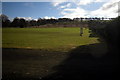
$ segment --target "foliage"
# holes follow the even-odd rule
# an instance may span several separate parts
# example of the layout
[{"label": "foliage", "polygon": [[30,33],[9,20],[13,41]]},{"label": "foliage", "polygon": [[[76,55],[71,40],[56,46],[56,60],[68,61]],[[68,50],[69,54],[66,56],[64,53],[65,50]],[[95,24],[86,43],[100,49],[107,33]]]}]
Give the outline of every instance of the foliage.
[{"label": "foliage", "polygon": [[10,21],[6,15],[2,14],[0,16],[0,21],[2,22],[2,26],[6,27],[10,27],[11,22]]},{"label": "foliage", "polygon": [[[53,18],[50,19],[40,18],[37,20],[26,20],[22,18],[17,18],[19,17],[14,18],[13,21],[10,22],[10,21],[6,15],[1,15],[2,23],[3,24],[2,27],[21,27],[19,28],[28,27],[40,27],[44,25],[55,24],[61,24],[60,27],[62,25],[66,27],[66,26],[70,26],[68,25],[73,23],[75,26],[81,24],[79,25],[85,24],[89,24],[87,23],[91,20],[97,21],[95,20],[99,21],[98,20],[100,21],[101,19],[103,22],[104,18],[103,17],[101,18],[96,18],[98,17],[92,18],[81,18],[83,17],[79,18],[76,18],[72,19],[68,18],[64,18],[52,19]],[[113,18],[108,18],[111,19]]]},{"label": "foliage", "polygon": [[120,22],[120,16],[116,18],[109,21],[101,21],[97,20],[89,21],[89,27],[91,31],[92,29],[91,33],[92,31],[91,35],[94,36],[94,34],[100,35],[98,36],[104,39],[105,40],[107,40],[105,41],[109,44],[115,45],[113,46],[118,46],[119,37],[120,33],[119,34],[120,26],[119,28]]}]

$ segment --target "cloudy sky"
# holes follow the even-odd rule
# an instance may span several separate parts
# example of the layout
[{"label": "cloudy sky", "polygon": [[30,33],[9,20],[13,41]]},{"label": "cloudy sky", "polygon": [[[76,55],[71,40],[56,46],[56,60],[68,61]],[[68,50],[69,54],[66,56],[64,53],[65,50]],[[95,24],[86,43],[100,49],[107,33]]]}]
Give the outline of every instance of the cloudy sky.
[{"label": "cloudy sky", "polygon": [[[118,15],[118,3],[120,0],[59,0],[59,2],[56,0],[51,0],[53,1],[47,0],[41,1],[31,0],[27,0],[25,3],[25,0],[24,1],[24,2],[21,0],[20,1],[18,0],[20,2],[16,2],[13,0],[13,2],[10,0],[6,0],[2,2],[2,13],[6,15],[11,18],[18,17],[22,17],[26,19],[30,19],[47,18],[45,19],[52,18],[71,18],[88,17],[112,17],[110,18],[117,17]],[[44,2],[45,1],[47,2]]]}]

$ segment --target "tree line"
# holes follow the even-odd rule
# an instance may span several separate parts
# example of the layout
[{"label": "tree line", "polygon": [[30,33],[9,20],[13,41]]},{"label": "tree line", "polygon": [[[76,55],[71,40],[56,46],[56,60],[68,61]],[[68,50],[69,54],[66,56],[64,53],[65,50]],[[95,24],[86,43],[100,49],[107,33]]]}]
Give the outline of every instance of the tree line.
[{"label": "tree line", "polygon": [[[49,19],[40,18],[36,21],[37,20],[25,20],[24,18],[20,18],[16,17],[12,20],[14,21],[10,21],[8,17],[9,16],[7,16],[3,14],[1,16],[0,14],[1,23],[2,21],[2,25],[3,29],[5,27],[16,27],[21,28],[28,27],[39,26],[49,24],[63,23],[68,22],[73,22],[77,21],[82,22],[92,20],[102,20],[107,19],[103,17],[101,18],[96,18],[98,17],[92,18],[76,18],[72,19],[68,18],[64,18],[52,19],[53,18]],[[112,18],[109,18],[110,21]]]},{"label": "tree line", "polygon": [[37,20],[26,20],[22,18],[17,18],[19,17],[14,18],[13,21],[8,20],[10,19],[5,15],[3,13],[0,17],[2,23],[2,27],[18,27],[22,28],[27,27],[38,26],[48,24],[54,24],[60,22],[68,22],[73,21],[71,19],[67,18],[51,19],[53,18],[49,19],[40,18],[36,21]]},{"label": "tree line", "polygon": [[120,30],[119,32],[120,28],[120,25],[119,27],[120,23],[120,16],[117,16],[119,17],[112,19],[114,20],[106,21],[89,21],[88,25],[89,23],[89,28],[91,31],[91,32],[90,36],[93,37],[99,36],[101,41],[103,38],[108,44],[108,46],[116,47],[118,50],[119,45],[120,37],[119,39],[120,35]]}]

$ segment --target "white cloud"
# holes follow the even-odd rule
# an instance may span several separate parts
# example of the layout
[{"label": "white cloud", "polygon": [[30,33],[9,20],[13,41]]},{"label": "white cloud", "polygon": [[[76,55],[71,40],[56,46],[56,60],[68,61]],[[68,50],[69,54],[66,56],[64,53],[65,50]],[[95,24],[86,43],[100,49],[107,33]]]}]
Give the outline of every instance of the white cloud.
[{"label": "white cloud", "polygon": [[94,0],[94,2],[109,2],[111,0]]},{"label": "white cloud", "polygon": [[22,19],[20,18],[27,20],[28,21],[33,20],[37,21],[39,19],[34,19],[31,17],[16,17],[20,19]]},{"label": "white cloud", "polygon": [[63,6],[58,7],[60,8],[66,8],[71,6],[71,3],[69,3]]},{"label": "white cloud", "polygon": [[54,16],[50,17],[46,16],[43,18],[48,19],[56,19]]},{"label": "white cloud", "polygon": [[64,18],[71,18],[71,19],[79,17],[87,17],[87,13],[88,15],[87,11],[86,11],[83,9],[79,7],[71,9],[70,8],[68,9],[64,9],[61,13],[62,14]]},{"label": "white cloud", "polygon": [[57,0],[52,0],[52,5],[55,7],[63,3],[69,1],[67,0],[61,0],[55,1]]},{"label": "white cloud", "polygon": [[109,2],[107,2],[102,6],[98,9],[94,11],[91,11],[90,15],[92,16],[103,17],[117,17],[118,15],[117,11],[118,13],[118,2],[117,1],[119,0],[112,0]]},{"label": "white cloud", "polygon": [[80,1],[75,1],[77,5],[87,5],[92,3],[105,2],[109,2],[111,0],[78,0]]},{"label": "white cloud", "polygon": [[[61,4],[65,2],[74,2],[75,4],[77,4],[77,5],[86,5],[93,2],[95,2],[96,0],[59,0],[58,2],[55,2],[53,0],[52,5],[56,7],[56,6],[59,6]],[[61,8],[64,8],[64,6],[61,6]],[[98,1],[98,0],[97,1]]]},{"label": "white cloud", "polygon": [[39,19],[31,19],[37,21]]},{"label": "white cloud", "polygon": [[59,2],[54,2],[52,3],[54,7],[55,5],[55,7],[59,5],[61,3]]},{"label": "white cloud", "polygon": [[115,1],[111,0],[110,2],[105,3],[102,7],[103,10],[107,10],[107,9],[117,6],[115,5],[119,5],[118,4],[117,0],[116,1],[114,0]]},{"label": "white cloud", "polygon": [[[106,0],[80,0],[82,1],[86,1],[82,3],[81,2],[78,6],[78,3],[76,3],[77,7],[75,8],[68,8],[66,7],[62,8],[61,15],[62,13],[62,17],[70,18],[85,17],[112,17],[110,18],[115,17],[119,16],[118,15],[117,11],[118,13],[118,3],[116,3],[120,0],[108,0],[110,1]],[[99,3],[100,2],[104,2],[104,3],[99,9],[92,11],[86,10],[80,7],[82,6],[79,5],[83,5],[88,6],[85,4],[90,4],[91,2],[95,2]]]},{"label": "white cloud", "polygon": [[86,5],[91,3],[95,0],[80,0],[78,4],[77,2],[77,5]]},{"label": "white cloud", "polygon": [[26,20],[32,20],[32,17],[16,17],[20,19],[22,18]]}]

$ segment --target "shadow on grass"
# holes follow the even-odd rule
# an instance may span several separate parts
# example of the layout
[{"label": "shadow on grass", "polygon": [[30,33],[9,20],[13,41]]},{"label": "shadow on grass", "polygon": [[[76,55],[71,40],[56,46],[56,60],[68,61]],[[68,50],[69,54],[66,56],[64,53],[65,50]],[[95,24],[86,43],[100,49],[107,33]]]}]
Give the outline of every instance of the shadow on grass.
[{"label": "shadow on grass", "polygon": [[119,63],[118,58],[119,58],[117,50],[116,53],[114,50],[110,50],[107,46],[106,44],[102,43],[98,43],[96,44],[92,44],[88,45],[80,46],[69,52],[70,53],[67,59],[65,60],[59,65],[53,68],[57,70],[57,72],[42,79],[45,80],[65,80],[63,79],[68,80],[87,80],[89,79],[94,80],[92,79],[97,80],[113,80],[118,78],[118,75],[117,77],[119,70],[118,72],[119,66],[118,68]]},{"label": "shadow on grass", "polygon": [[42,79],[40,78],[49,74],[51,74],[55,71],[52,70],[52,66],[53,67],[59,64],[61,60],[65,58],[66,54],[67,53],[62,52],[52,51],[43,50],[33,49],[26,49],[10,48],[3,48],[2,51],[2,77],[3,79],[1,80],[37,80]]},{"label": "shadow on grass", "polygon": [[[106,47],[108,46],[104,43],[95,43],[97,44],[93,44],[76,47],[76,48],[66,53],[60,52],[55,52],[36,50],[15,49],[3,49],[3,78],[2,80],[64,80],[62,79],[75,80],[77,79],[82,80],[90,79],[99,80],[111,80],[119,77],[117,76],[119,71],[118,70],[119,60],[118,62],[119,55],[118,57],[118,52],[113,49]],[[21,71],[25,68],[25,69],[30,67],[32,63],[32,66],[37,69],[33,70],[35,69],[28,69],[28,71],[32,72],[38,71],[38,73],[36,72],[34,75],[30,76],[29,75],[25,76],[23,71],[23,74],[14,73],[13,74],[12,69],[15,70],[15,68],[12,68],[17,62],[14,61],[15,60],[19,62],[21,59],[24,63],[25,60],[27,60],[29,61],[23,64],[28,65],[23,67],[22,64],[15,67],[20,67],[16,70]],[[7,63],[10,65],[8,66],[11,67],[10,73],[8,67],[6,67]],[[9,55],[9,53],[10,51],[15,53],[11,53],[14,55]],[[14,60],[10,64],[9,63],[9,60]],[[43,72],[47,70],[49,71],[47,72]],[[6,64],[4,64],[5,61]],[[17,55],[15,54],[18,53]],[[21,55],[22,52],[22,57]],[[30,55],[27,54],[29,53]],[[45,56],[40,56],[43,55]],[[30,61],[32,62],[29,62]]]}]

